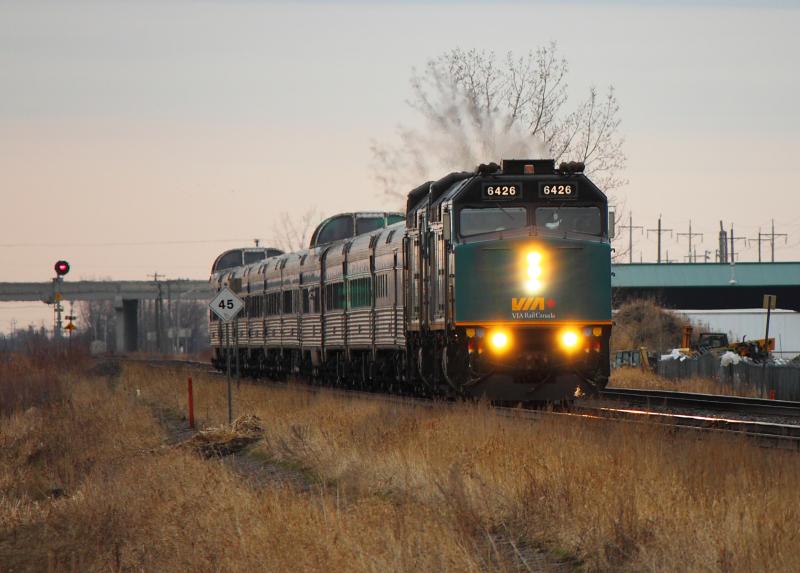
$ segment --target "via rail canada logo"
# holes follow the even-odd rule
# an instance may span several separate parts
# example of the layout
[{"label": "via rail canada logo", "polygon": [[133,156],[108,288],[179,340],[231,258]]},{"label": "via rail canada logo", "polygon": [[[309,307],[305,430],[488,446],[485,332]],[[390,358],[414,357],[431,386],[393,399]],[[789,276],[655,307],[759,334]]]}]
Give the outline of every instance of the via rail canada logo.
[{"label": "via rail canada logo", "polygon": [[556,318],[556,312],[553,310],[557,302],[551,298],[545,300],[545,297],[537,296],[535,297],[523,297],[517,298],[515,297],[511,299],[511,309],[512,319],[521,320],[552,320]]}]

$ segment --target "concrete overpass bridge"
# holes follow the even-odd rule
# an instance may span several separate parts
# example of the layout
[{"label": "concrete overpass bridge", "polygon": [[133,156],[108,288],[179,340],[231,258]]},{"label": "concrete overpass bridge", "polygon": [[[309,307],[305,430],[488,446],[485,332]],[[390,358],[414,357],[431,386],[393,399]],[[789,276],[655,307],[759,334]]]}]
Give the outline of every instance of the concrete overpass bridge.
[{"label": "concrete overpass bridge", "polygon": [[[781,262],[777,263],[738,263],[733,265],[720,263],[642,264],[621,264],[612,266],[612,289],[615,307],[631,298],[650,297],[670,308],[707,309],[761,308],[763,294],[777,294],[779,308],[800,312],[800,262]],[[208,301],[215,295],[208,281],[186,280],[143,281],[65,281],[58,286],[64,301],[80,301],[103,300],[113,301],[117,316],[117,331],[118,350],[137,351],[139,305],[142,300],[157,300]],[[51,304],[55,302],[56,284],[51,282],[0,283],[0,301],[39,301]]]},{"label": "concrete overpass bridge", "polygon": [[657,264],[653,263],[612,265],[612,289],[615,307],[628,299],[642,297],[654,298],[663,305],[671,308],[694,309],[716,309],[761,308],[764,293],[777,295],[777,307],[789,310],[800,311],[800,262],[778,262],[774,263],[699,263]]},{"label": "concrete overpass bridge", "polygon": [[118,351],[131,352],[138,350],[139,326],[138,320],[140,301],[152,300],[209,301],[215,294],[208,281],[180,280],[144,281],[64,281],[4,283],[0,283],[0,301],[38,301],[53,305],[56,301],[56,292],[60,293],[62,301],[113,301],[116,314],[116,333],[117,347]]}]

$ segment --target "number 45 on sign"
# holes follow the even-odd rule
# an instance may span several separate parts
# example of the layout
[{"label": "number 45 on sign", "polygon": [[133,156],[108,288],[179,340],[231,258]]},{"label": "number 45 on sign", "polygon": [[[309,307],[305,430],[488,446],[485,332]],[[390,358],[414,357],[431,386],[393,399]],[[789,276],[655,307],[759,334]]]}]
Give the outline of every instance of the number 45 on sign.
[{"label": "number 45 on sign", "polygon": [[225,287],[214,298],[210,303],[209,307],[222,321],[227,322],[234,318],[242,309],[244,305],[243,301],[233,292],[229,288]]}]

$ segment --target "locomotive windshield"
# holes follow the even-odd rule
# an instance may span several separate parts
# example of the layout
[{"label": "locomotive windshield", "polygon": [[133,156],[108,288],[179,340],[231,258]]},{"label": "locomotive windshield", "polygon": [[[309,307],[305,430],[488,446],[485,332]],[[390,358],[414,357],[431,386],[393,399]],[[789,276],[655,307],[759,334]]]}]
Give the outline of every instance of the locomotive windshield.
[{"label": "locomotive windshield", "polygon": [[561,233],[578,233],[599,236],[602,232],[601,212],[598,207],[586,206],[588,207],[538,207],[535,211],[535,222],[538,229],[543,232],[550,231]]},{"label": "locomotive windshield", "polygon": [[465,237],[493,232],[504,231],[521,228],[527,226],[527,210],[523,207],[497,207],[495,208],[463,208],[460,213],[460,234]]},{"label": "locomotive windshield", "polygon": [[538,233],[561,235],[568,234],[576,234],[592,236],[602,236],[603,232],[602,214],[600,208],[595,206],[531,206],[531,223],[528,217],[528,207],[520,206],[508,207],[494,206],[482,208],[465,207],[460,210],[459,223],[461,236],[466,238],[482,234],[514,230],[534,225]]}]

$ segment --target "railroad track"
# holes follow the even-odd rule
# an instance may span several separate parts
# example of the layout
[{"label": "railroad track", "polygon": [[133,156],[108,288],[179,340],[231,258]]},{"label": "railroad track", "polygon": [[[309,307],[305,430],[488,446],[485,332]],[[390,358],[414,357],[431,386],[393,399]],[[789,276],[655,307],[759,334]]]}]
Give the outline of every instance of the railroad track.
[{"label": "railroad track", "polygon": [[764,415],[784,417],[796,417],[800,421],[800,402],[784,401],[742,397],[659,390],[651,390],[620,388],[607,388],[600,393],[600,398],[650,407],[660,406],[665,407],[676,407],[739,413],[750,415]]},{"label": "railroad track", "polygon": [[[578,418],[599,423],[638,423],[663,426],[669,430],[714,433],[744,436],[763,446],[800,450],[800,424],[769,422],[727,417],[686,413],[664,412],[632,407],[616,407],[586,399],[567,410],[551,410],[501,406],[495,406],[494,410],[501,415],[518,419],[537,420],[546,417]],[[604,390],[601,394],[602,399],[629,402],[647,407],[668,406],[709,410],[721,410],[729,413],[766,414],[784,417],[789,416],[797,417],[800,423],[800,403],[735,397],[665,391],[614,388]],[[311,385],[299,380],[294,380],[289,383],[296,388],[311,392],[323,392],[352,399],[378,400],[404,406],[431,407],[438,406],[455,406],[456,402]],[[208,363],[176,359],[134,359],[130,361],[159,365],[198,368],[210,374],[225,375],[212,369]],[[274,387],[287,387],[287,382],[259,382]]]}]

